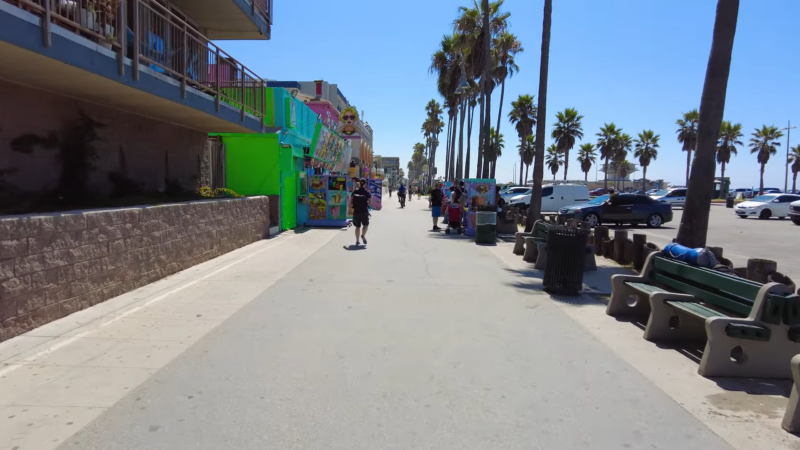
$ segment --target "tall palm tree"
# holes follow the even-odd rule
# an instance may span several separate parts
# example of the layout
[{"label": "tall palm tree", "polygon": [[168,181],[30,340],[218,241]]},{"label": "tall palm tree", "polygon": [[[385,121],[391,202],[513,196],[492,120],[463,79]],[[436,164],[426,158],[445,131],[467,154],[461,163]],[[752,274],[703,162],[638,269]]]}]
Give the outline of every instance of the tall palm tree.
[{"label": "tall palm tree", "polygon": [[692,152],[696,149],[698,132],[699,113],[697,109],[695,109],[688,112],[684,113],[682,118],[676,121],[676,123],[679,127],[676,132],[678,136],[677,139],[682,145],[682,150],[687,152],[686,181],[686,185],[688,183],[690,172]]},{"label": "tall palm tree", "polygon": [[468,93],[468,114],[467,137],[467,145],[465,165],[465,178],[470,178],[471,152],[471,135],[473,127],[475,109],[478,103],[478,95],[479,91],[477,83],[473,80],[469,80],[470,86]]},{"label": "tall palm tree", "polygon": [[583,116],[578,114],[577,110],[573,108],[567,108],[562,112],[558,112],[556,116],[557,120],[552,133],[552,138],[556,140],[556,144],[559,150],[564,156],[564,181],[567,177],[569,161],[569,152],[574,146],[577,139],[583,139],[583,131],[581,123]]},{"label": "tall palm tree", "polygon": [[[527,94],[523,94],[511,103],[511,110],[508,115],[509,121],[515,126],[520,142],[525,142],[528,136],[533,134],[533,128],[536,123],[537,107],[532,96]],[[523,171],[522,164],[520,164],[520,184],[522,184],[522,179]]]},{"label": "tall palm tree", "polygon": [[609,162],[615,155],[617,151],[619,137],[621,132],[621,130],[613,123],[606,123],[596,135],[598,137],[597,148],[600,153],[600,157],[604,162],[603,173],[604,171],[604,189],[608,190],[608,180]]},{"label": "tall palm tree", "polygon": [[596,152],[593,144],[589,143],[585,143],[580,146],[577,160],[581,166],[581,170],[585,175],[585,181],[589,182],[588,181],[588,175],[593,165],[596,161]]},{"label": "tall palm tree", "polygon": [[558,172],[561,166],[564,162],[563,155],[558,149],[557,144],[553,143],[547,149],[545,158],[545,162],[548,168],[551,172],[553,176],[554,181]]},{"label": "tall palm tree", "polygon": [[797,194],[797,181],[798,173],[800,173],[800,144],[790,149],[790,154],[787,162],[792,164],[791,169],[793,175],[792,182],[792,192]]},{"label": "tall palm tree", "polygon": [[498,108],[497,124],[496,128],[499,136],[506,79],[511,77],[520,70],[515,61],[516,55],[524,51],[521,44],[515,35],[506,31],[502,31],[494,40],[494,58],[497,62],[493,75],[495,82],[501,86],[501,93]]},{"label": "tall palm tree", "polygon": [[445,176],[449,179],[454,167],[455,139],[455,133],[457,129],[458,108],[460,100],[455,92],[460,83],[461,77],[462,53],[460,51],[460,35],[456,33],[442,36],[439,49],[432,55],[429,73],[437,75],[437,90],[445,100],[445,104],[448,111],[448,130],[446,150],[446,158],[447,162]]},{"label": "tall palm tree", "polygon": [[[487,148],[486,157],[487,163],[491,165],[490,171],[494,172],[496,167],[495,165],[498,158],[502,155],[502,151],[505,145],[504,140],[502,133],[497,133],[493,126],[490,130],[490,135],[491,139],[490,144]],[[494,176],[492,172],[492,177]]]},{"label": "tall palm tree", "polygon": [[755,129],[751,136],[750,143],[751,154],[756,154],[760,166],[760,188],[759,192],[763,194],[764,188],[764,182],[763,182],[765,167],[771,156],[777,154],[777,149],[781,144],[779,140],[784,134],[775,126],[771,126],[763,125],[761,129]]},{"label": "tall palm tree", "polygon": [[687,188],[689,193],[683,210],[681,222],[677,237],[677,243],[692,248],[706,247],[711,198],[713,194],[716,165],[715,160],[716,146],[724,112],[734,39],[738,20],[739,0],[718,0],[712,42],[701,99],[696,151],[689,181]]},{"label": "tall palm tree", "polygon": [[634,171],[627,165],[631,165],[627,160],[628,152],[632,149],[633,143],[632,137],[628,133],[621,132],[617,140],[617,146],[612,159],[617,179],[621,181],[623,189],[625,184],[625,178]]},{"label": "tall palm tree", "polygon": [[541,212],[541,196],[544,173],[544,146],[545,132],[547,89],[549,62],[550,40],[552,16],[552,0],[544,0],[543,20],[539,83],[538,93],[539,97],[537,116],[536,149],[534,161],[532,197],[526,218],[525,230],[529,233],[532,229],[535,221],[539,219]]},{"label": "tall palm tree", "polygon": [[638,134],[638,138],[634,140],[635,144],[635,148],[634,155],[638,160],[643,170],[642,181],[642,191],[647,192],[647,180],[646,175],[647,169],[651,162],[657,159],[657,150],[659,146],[660,135],[654,134],[653,130],[645,130]]},{"label": "tall palm tree", "polygon": [[738,155],[737,146],[744,145],[741,139],[743,136],[741,123],[732,124],[730,121],[723,121],[721,126],[716,153],[716,160],[721,166],[721,177],[725,177],[725,171],[726,165],[730,163],[731,154]]},{"label": "tall palm tree", "polygon": [[[524,146],[524,150],[520,149],[522,151],[521,158],[522,156],[522,161],[525,165],[525,172],[524,183],[526,186],[529,178],[528,175],[529,169],[533,161],[535,153],[535,135],[531,134],[526,137]],[[523,145],[521,142],[518,148]]]}]

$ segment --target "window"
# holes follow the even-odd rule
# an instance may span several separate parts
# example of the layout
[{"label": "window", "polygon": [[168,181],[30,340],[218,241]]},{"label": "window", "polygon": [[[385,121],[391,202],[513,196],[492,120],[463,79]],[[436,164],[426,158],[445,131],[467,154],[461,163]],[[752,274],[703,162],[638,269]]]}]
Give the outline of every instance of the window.
[{"label": "window", "polygon": [[634,204],[635,198],[636,196],[628,194],[620,194],[611,198],[611,204],[615,206],[629,206]]},{"label": "window", "polygon": [[641,196],[637,195],[634,200],[634,204],[639,205],[649,205],[654,203],[654,201],[648,197],[644,196]]},{"label": "window", "polygon": [[778,198],[780,203],[792,203],[792,202],[800,200],[800,196],[792,195],[783,195]]},{"label": "window", "polygon": [[553,195],[553,188],[552,186],[550,187],[544,187],[542,190],[542,197],[548,197]]},{"label": "window", "polygon": [[687,189],[676,189],[668,194],[668,197],[682,197],[686,196]]}]

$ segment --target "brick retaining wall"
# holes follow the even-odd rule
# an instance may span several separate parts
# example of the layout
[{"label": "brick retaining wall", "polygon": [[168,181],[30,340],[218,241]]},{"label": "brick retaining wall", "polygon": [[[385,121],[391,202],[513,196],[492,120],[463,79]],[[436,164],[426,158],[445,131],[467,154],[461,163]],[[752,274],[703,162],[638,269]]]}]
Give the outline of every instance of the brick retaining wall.
[{"label": "brick retaining wall", "polygon": [[41,215],[8,216],[0,219],[0,342],[35,328],[261,239],[268,235],[270,206],[268,197],[251,197],[242,199],[225,199],[108,210],[80,211]]}]

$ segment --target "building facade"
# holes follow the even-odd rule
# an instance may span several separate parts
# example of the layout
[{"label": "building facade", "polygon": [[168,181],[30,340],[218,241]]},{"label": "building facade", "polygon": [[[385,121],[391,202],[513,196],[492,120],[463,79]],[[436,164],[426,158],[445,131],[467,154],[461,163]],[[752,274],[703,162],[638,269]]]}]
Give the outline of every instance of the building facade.
[{"label": "building facade", "polygon": [[64,154],[81,142],[90,171],[92,188],[105,193],[113,190],[112,172],[134,180],[147,190],[163,190],[166,184],[194,188],[208,133],[219,132],[262,134],[268,126],[264,81],[252,71],[211,41],[229,39],[270,39],[272,22],[272,0],[0,0],[0,85],[0,168],[5,182],[25,192],[59,189],[60,165]]}]

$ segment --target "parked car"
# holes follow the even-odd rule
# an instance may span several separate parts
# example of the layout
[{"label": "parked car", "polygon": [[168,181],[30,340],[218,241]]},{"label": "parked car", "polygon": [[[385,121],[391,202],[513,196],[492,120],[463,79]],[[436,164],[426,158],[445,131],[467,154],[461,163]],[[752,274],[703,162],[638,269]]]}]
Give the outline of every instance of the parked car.
[{"label": "parked car", "polygon": [[645,195],[649,196],[653,196],[654,195],[660,191],[659,189],[650,189],[652,190],[648,190]]},{"label": "parked car", "polygon": [[660,191],[655,195],[650,197],[657,201],[667,203],[673,206],[678,206],[682,207],[684,206],[687,194],[687,188],[671,188],[671,189]]},{"label": "parked car", "polygon": [[790,204],[789,216],[792,221],[795,225],[800,225],[800,201],[796,201],[791,203]]},{"label": "parked car", "polygon": [[613,199],[606,195],[595,198],[587,203],[566,207],[559,210],[559,215],[569,219],[573,218],[587,222],[592,226],[596,226],[602,223],[612,223],[619,224],[628,223],[635,225],[643,223],[652,228],[657,228],[673,219],[672,205],[668,203],[659,201],[644,195],[628,194],[618,194]]},{"label": "parked car", "polygon": [[502,192],[501,193],[501,197],[508,203],[511,198],[521,195],[531,194],[531,188],[523,186],[513,186]]},{"label": "parked car", "polygon": [[742,198],[752,198],[754,193],[752,189],[748,188],[738,188],[731,191],[731,192],[734,197],[738,196],[739,192],[740,193],[742,194]]},{"label": "parked car", "polygon": [[765,194],[743,202],[735,206],[734,213],[741,218],[756,217],[760,219],[768,219],[771,217],[776,217],[783,219],[789,215],[791,203],[800,200],[800,195],[788,194]]},{"label": "parked car", "polygon": [[[542,187],[542,212],[555,212],[564,207],[570,205],[589,201],[590,196],[587,186],[583,185],[551,185]],[[523,209],[527,208],[530,204],[532,193],[525,194],[514,197],[509,200],[509,206]]]},{"label": "parked car", "polygon": [[604,195],[606,193],[604,188],[596,188],[598,189],[591,190],[589,193],[592,197]]},{"label": "parked car", "polygon": [[783,192],[780,189],[776,188],[764,188],[763,192],[762,190],[762,195],[765,194],[778,194]]}]

